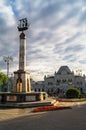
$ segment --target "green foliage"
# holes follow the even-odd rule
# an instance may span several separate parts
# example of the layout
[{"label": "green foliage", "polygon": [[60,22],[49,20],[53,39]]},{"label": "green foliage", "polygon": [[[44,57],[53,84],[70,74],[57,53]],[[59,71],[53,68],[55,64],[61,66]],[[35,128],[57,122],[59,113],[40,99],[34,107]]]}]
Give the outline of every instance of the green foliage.
[{"label": "green foliage", "polygon": [[6,83],[8,82],[8,78],[7,75],[3,74],[5,73],[0,72],[0,86],[1,86]]},{"label": "green foliage", "polygon": [[80,90],[77,88],[69,88],[66,92],[66,97],[69,98],[78,98],[80,94]]}]

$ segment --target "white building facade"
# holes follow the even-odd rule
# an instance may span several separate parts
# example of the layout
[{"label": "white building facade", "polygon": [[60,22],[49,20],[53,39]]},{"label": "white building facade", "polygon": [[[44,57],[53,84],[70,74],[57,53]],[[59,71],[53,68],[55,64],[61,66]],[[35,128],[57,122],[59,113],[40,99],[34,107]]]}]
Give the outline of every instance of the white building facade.
[{"label": "white building facade", "polygon": [[56,73],[52,76],[46,76],[44,77],[44,81],[33,82],[31,83],[32,89],[32,90],[37,92],[41,91],[40,92],[44,91],[51,95],[55,94],[58,95],[60,93],[64,93],[66,92],[68,88],[72,88],[74,87],[79,88],[82,93],[86,93],[86,86],[85,75],[82,75],[84,76],[77,74],[79,75],[75,75],[73,71],[70,70],[68,66],[61,66],[57,72],[54,72]]},{"label": "white building facade", "polygon": [[64,93],[66,92],[68,88],[72,88],[74,87],[79,88],[82,93],[84,93],[86,90],[85,75],[81,76],[82,75],[75,75],[74,72],[71,71],[68,66],[61,66],[58,71],[59,72],[55,72],[54,76],[50,76],[50,77],[45,76],[44,80],[45,90],[45,91],[50,94],[55,94]]},{"label": "white building facade", "polygon": [[45,90],[44,81],[40,81],[36,82],[35,81],[31,81],[31,90],[37,92],[44,92]]}]

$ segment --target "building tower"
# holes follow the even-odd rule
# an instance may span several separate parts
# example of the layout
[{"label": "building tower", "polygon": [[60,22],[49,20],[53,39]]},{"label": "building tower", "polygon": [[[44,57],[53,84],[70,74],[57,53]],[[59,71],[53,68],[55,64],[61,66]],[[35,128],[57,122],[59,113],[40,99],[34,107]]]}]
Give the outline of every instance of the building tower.
[{"label": "building tower", "polygon": [[19,19],[20,23],[18,26],[18,31],[21,31],[20,35],[19,39],[20,38],[19,53],[19,70],[14,72],[14,81],[13,92],[18,92],[18,93],[22,92],[27,93],[25,92],[30,92],[31,91],[30,80],[30,74],[27,70],[26,72],[26,36],[24,32],[24,31],[28,29],[29,25],[28,27],[27,19],[25,18],[20,20]]}]

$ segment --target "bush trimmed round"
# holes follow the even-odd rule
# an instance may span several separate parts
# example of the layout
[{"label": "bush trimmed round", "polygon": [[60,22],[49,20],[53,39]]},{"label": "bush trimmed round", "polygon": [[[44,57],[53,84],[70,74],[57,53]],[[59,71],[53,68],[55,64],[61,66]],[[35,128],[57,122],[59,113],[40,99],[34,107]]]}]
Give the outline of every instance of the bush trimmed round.
[{"label": "bush trimmed round", "polygon": [[69,88],[66,92],[66,97],[69,98],[79,98],[80,92],[81,91],[77,88]]}]

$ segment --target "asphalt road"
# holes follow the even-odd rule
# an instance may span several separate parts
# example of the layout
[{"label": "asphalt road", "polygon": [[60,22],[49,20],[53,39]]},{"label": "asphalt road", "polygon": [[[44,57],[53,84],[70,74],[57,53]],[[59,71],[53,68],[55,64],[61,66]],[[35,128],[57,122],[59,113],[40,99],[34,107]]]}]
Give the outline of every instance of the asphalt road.
[{"label": "asphalt road", "polygon": [[86,105],[82,105],[82,106],[73,107],[72,109],[60,110],[46,112],[42,113],[38,113],[33,115],[28,115],[23,117],[19,117],[14,119],[10,119],[5,121],[0,121],[0,130],[86,130]]}]

